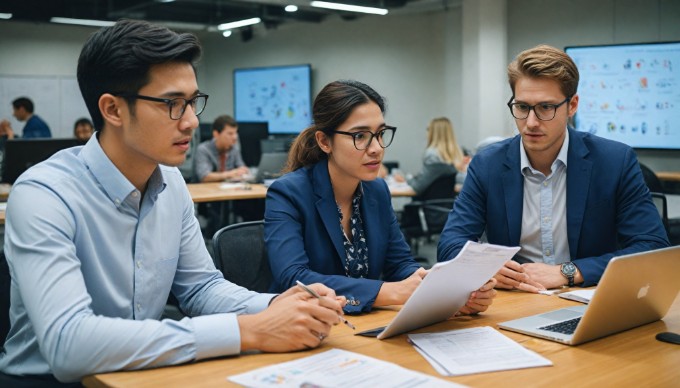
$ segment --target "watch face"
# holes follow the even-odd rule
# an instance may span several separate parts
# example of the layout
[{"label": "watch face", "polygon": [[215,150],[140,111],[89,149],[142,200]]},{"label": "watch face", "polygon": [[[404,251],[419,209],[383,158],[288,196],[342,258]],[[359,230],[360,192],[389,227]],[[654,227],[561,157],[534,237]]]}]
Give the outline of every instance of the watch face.
[{"label": "watch face", "polygon": [[576,268],[574,264],[570,262],[562,264],[561,269],[562,274],[568,277],[568,276],[572,276],[576,273]]}]

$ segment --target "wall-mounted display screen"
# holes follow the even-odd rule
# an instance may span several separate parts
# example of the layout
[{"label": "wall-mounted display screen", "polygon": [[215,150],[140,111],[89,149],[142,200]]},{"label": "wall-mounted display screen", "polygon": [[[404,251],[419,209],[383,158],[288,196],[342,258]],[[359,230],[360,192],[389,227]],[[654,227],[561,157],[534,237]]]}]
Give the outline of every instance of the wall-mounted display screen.
[{"label": "wall-mounted display screen", "polygon": [[308,127],[311,123],[311,68],[309,64],[299,65],[238,69],[234,69],[234,110],[236,120],[240,122],[268,122],[269,134],[296,134]]},{"label": "wall-mounted display screen", "polygon": [[635,44],[568,47],[564,50],[574,61],[579,69],[580,77],[578,92],[580,99],[578,111],[574,119],[574,124],[577,130],[590,132],[598,136],[623,142],[635,148],[648,149],[680,149],[680,42]]}]

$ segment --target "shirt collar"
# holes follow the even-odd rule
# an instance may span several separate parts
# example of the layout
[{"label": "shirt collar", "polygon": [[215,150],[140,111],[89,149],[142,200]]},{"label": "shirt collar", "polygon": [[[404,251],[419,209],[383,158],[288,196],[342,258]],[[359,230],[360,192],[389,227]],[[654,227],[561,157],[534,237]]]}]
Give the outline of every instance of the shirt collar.
[{"label": "shirt collar", "polygon": [[[562,145],[555,160],[552,164],[552,171],[555,171],[555,167],[560,164],[563,164],[566,168],[567,164],[567,160],[569,143],[569,133],[568,128],[565,132],[565,137]],[[531,165],[529,161],[528,157],[522,141],[520,141],[520,156],[521,162],[520,167],[523,174],[527,168],[532,171],[536,171]]]},{"label": "shirt collar", "polygon": [[[135,187],[118,169],[103,151],[100,144],[97,136],[92,136],[88,142],[84,146],[80,156],[85,165],[92,174],[112,202],[119,208],[128,196],[137,190]],[[159,167],[156,168],[149,179],[146,192],[154,198],[166,188],[166,183]]]}]

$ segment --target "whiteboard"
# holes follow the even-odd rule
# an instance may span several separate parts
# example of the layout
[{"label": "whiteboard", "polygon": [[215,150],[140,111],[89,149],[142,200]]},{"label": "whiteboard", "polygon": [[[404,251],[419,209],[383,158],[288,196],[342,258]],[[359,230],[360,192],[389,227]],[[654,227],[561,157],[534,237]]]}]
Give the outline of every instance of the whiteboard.
[{"label": "whiteboard", "polygon": [[68,138],[73,136],[73,126],[76,120],[82,117],[90,118],[75,77],[71,76],[0,76],[0,118],[9,120],[15,132],[20,135],[25,124],[15,119],[12,115],[12,101],[19,97],[27,97],[34,102],[34,113],[39,116],[49,125],[53,138]]}]

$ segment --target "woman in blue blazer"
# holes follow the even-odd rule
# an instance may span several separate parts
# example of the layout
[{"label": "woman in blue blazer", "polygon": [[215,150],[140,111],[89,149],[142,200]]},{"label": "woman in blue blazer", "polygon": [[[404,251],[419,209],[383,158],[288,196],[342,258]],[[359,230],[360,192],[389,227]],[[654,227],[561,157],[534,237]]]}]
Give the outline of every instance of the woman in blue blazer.
[{"label": "woman in blue blazer", "polygon": [[[267,191],[265,218],[265,239],[274,280],[272,291],[282,291],[295,284],[296,279],[306,283],[321,282],[347,298],[346,313],[368,312],[374,306],[403,304],[428,272],[416,263],[401,232],[392,207],[389,189],[383,180],[376,180],[382,161],[384,150],[392,141],[396,128],[386,125],[383,116],[385,106],[383,98],[367,85],[354,81],[337,81],[326,85],[315,99],[313,109],[313,125],[302,132],[291,147],[287,169],[289,173],[276,180]],[[461,313],[474,313],[486,310],[495,295],[493,279],[473,294]]]}]

